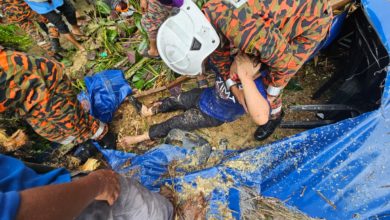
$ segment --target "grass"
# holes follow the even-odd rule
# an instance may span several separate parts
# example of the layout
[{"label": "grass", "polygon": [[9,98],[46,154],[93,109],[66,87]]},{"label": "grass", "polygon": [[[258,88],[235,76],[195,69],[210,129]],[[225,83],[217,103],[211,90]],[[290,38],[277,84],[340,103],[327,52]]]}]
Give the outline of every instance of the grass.
[{"label": "grass", "polygon": [[4,47],[12,48],[21,51],[26,51],[31,47],[33,42],[31,38],[21,30],[21,28],[15,24],[3,24],[5,25],[0,25],[0,44]]}]

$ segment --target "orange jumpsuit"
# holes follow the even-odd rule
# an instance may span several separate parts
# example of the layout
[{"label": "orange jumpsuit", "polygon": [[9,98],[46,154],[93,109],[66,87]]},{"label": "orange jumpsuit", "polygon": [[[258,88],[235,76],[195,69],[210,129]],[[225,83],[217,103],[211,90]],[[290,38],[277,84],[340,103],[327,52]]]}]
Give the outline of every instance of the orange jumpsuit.
[{"label": "orange jumpsuit", "polygon": [[257,57],[261,63],[268,67],[268,73],[264,80],[272,110],[271,114],[275,115],[280,113],[282,104],[281,99],[281,91],[287,85],[290,80],[307,60],[327,34],[332,22],[333,15],[328,0],[260,0],[248,0],[245,4],[238,8],[236,8],[226,0],[212,0],[204,5],[203,12],[222,37],[221,46],[211,55],[210,59],[217,67],[226,80],[229,77],[233,51],[238,50],[244,53]]},{"label": "orange jumpsuit", "polygon": [[4,50],[0,50],[0,113],[8,110],[14,111],[26,120],[37,133],[48,140],[64,144],[72,143],[76,144],[81,143],[89,139],[96,139],[104,133],[105,124],[94,118],[84,111],[71,87],[71,82],[63,71],[63,65],[59,63],[45,58],[29,56],[24,53]]}]

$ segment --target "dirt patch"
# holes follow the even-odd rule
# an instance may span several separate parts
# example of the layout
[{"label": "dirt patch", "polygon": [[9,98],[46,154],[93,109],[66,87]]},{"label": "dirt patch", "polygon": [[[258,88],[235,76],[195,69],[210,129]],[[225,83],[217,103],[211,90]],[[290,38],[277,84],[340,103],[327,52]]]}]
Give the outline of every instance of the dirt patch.
[{"label": "dirt patch", "polygon": [[[259,146],[296,134],[303,131],[299,129],[284,129],[278,128],[273,135],[264,141],[256,141],[253,136],[257,126],[251,119],[249,115],[245,115],[233,122],[224,124],[218,127],[202,129],[195,131],[203,137],[208,140],[214,149],[241,149]],[[285,90],[283,99],[285,114],[284,120],[315,120],[315,113],[301,112],[293,112],[287,108],[292,105],[313,104],[325,103],[327,99],[326,95],[319,100],[312,100],[311,96],[322,84],[329,77],[332,70],[332,66],[328,65],[325,59],[315,67],[313,61],[307,64],[296,74],[295,81],[304,89]],[[120,137],[127,135],[141,134],[147,131],[151,124],[159,123],[180,113],[180,111],[171,113],[166,113],[146,118],[143,118],[136,113],[132,105],[125,102],[118,111],[114,124],[114,130],[118,132]],[[169,95],[169,92],[148,96],[140,101],[148,105],[160,99]],[[182,86],[186,90],[193,88],[195,81],[191,81]],[[136,146],[137,149],[147,150],[149,144],[142,143]]]},{"label": "dirt patch", "polygon": [[[128,102],[124,102],[120,107],[116,113],[112,126],[113,131],[118,134],[119,139],[125,136],[134,135],[139,135],[144,133],[148,131],[150,126],[154,124],[160,123],[180,113],[180,111],[170,113],[160,114],[150,117],[141,117],[136,111],[133,105]],[[121,150],[134,152],[139,153],[143,153],[154,146],[159,142],[152,141],[148,141],[132,146],[130,146],[129,149],[121,149]],[[149,106],[154,102],[164,97],[168,96],[168,93],[161,92],[154,95],[146,97],[139,100],[143,103]]]},{"label": "dirt patch", "polygon": [[[80,71],[84,72],[81,74],[85,75],[85,64],[86,65],[88,61],[87,56],[87,52],[85,51],[77,51],[74,55],[73,61],[73,65],[69,68],[66,68],[67,74],[71,76],[72,76],[75,74],[80,73]],[[82,71],[83,69],[84,71]]]}]

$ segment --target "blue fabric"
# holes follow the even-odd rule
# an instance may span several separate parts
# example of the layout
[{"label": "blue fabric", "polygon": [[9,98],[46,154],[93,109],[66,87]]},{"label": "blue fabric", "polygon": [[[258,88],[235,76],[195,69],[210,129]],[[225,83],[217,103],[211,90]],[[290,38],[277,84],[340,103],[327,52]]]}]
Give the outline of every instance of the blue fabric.
[{"label": "blue fabric", "polygon": [[8,220],[15,219],[19,206],[20,202],[20,198],[19,193],[15,191],[10,191],[12,192],[5,192],[7,193],[0,192],[0,220]]},{"label": "blue fabric", "polygon": [[24,1],[30,6],[30,8],[33,10],[37,13],[40,14],[45,14],[55,10],[57,8],[63,5],[63,0],[52,0],[52,3],[46,2],[35,2],[27,0]]},{"label": "blue fabric", "polygon": [[[389,157],[390,149],[390,69],[386,77],[380,108],[371,112],[333,124],[309,130],[270,144],[249,150],[226,153],[221,162],[210,168],[181,173],[180,178],[174,179],[167,177],[168,167],[174,160],[176,165],[189,158],[196,158],[196,149],[186,149],[175,146],[161,145],[141,155],[132,154],[110,150],[101,150],[115,170],[123,173],[134,172],[136,177],[147,187],[151,190],[157,191],[161,185],[174,183],[174,187],[179,192],[189,185],[196,188],[198,179],[209,180],[210,186],[215,186],[206,197],[210,207],[207,211],[207,217],[213,217],[217,219],[223,219],[223,213],[230,208],[233,217],[237,219],[241,217],[243,207],[240,207],[241,189],[250,188],[259,194],[278,198],[291,207],[295,207],[313,217],[336,220],[355,219],[389,219],[390,213],[390,195],[389,191],[390,171]],[[388,10],[390,4],[389,0],[361,0],[366,14],[377,33],[390,54],[390,14]],[[245,164],[254,165],[247,169],[231,166],[233,164]],[[225,184],[213,185],[217,176]],[[220,207],[228,207],[223,212]]]},{"label": "blue fabric", "polygon": [[85,82],[87,90],[86,92],[82,92],[78,95],[78,99],[80,102],[87,101],[90,106],[90,114],[101,121],[106,123],[111,122],[114,114],[117,109],[127,96],[131,94],[132,90],[130,86],[125,79],[121,70],[106,70],[101,72],[97,73],[92,76],[85,77]]},{"label": "blue fabric", "polygon": [[70,174],[64,169],[56,169],[52,171],[45,174],[38,174],[34,171],[23,164],[20,160],[0,154],[0,213],[1,219],[14,219],[18,209],[20,201],[19,194],[18,192],[30,188],[52,184],[57,184],[69,182],[71,181]]},{"label": "blue fabric", "polygon": [[[232,93],[228,91],[225,85],[223,78],[217,73],[216,77],[215,86],[214,88],[207,88],[201,95],[199,102],[199,106],[201,111],[212,117],[224,122],[231,122],[235,120],[239,117],[246,113],[241,104],[237,101]],[[255,80],[256,87],[265,99],[266,97],[266,92],[263,86],[262,80],[261,76]],[[264,106],[259,106],[260,109]]]}]

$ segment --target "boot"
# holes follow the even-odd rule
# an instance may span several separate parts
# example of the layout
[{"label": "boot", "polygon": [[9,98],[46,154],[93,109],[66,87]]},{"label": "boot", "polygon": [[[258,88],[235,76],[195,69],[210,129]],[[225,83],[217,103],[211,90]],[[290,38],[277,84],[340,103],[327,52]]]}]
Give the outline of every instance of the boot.
[{"label": "boot", "polygon": [[59,53],[64,51],[64,50],[60,45],[60,43],[59,38],[52,38],[50,39],[51,43],[51,51],[49,51],[49,55],[55,59],[60,62],[63,58],[63,56]]},{"label": "boot", "polygon": [[[77,146],[75,152],[74,150],[73,156],[79,159],[81,163],[85,163],[88,159],[89,158],[94,156],[99,152],[98,150],[93,143],[94,140],[89,140]],[[100,141],[97,141],[100,146],[104,149],[111,149],[115,150],[116,149],[117,135],[109,131]]]},{"label": "boot", "polygon": [[59,53],[64,51],[65,50],[61,47],[60,43],[59,38],[52,38],[50,39],[51,43],[51,50],[56,53]]},{"label": "boot", "polygon": [[106,135],[99,141],[98,142],[100,146],[104,149],[111,149],[115,150],[117,146],[117,134],[114,133],[110,131],[108,131]]},{"label": "boot", "polygon": [[264,140],[270,136],[280,124],[284,116],[284,112],[282,111],[281,115],[278,118],[269,120],[266,124],[259,126],[258,127],[256,130],[254,134],[254,138],[258,141],[260,141]]}]

